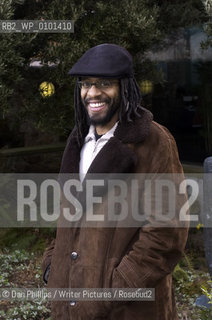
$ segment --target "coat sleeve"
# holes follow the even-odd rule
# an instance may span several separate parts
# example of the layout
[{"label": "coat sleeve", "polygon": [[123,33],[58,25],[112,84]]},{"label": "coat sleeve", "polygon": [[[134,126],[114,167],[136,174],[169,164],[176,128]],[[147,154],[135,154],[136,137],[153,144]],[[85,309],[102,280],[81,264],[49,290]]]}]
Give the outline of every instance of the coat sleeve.
[{"label": "coat sleeve", "polygon": [[52,256],[55,244],[55,239],[53,239],[50,244],[49,247],[48,246],[44,252],[42,262],[41,268],[42,267],[43,280],[47,283],[48,278],[46,272],[47,274],[47,269],[49,274],[50,269],[51,261]]},{"label": "coat sleeve", "polygon": [[[157,205],[152,211],[150,217],[142,228],[140,228],[138,240],[133,245],[130,251],[124,255],[120,262],[113,271],[111,282],[112,288],[122,288],[126,287],[133,288],[154,288],[160,280],[173,271],[181,257],[187,240],[189,222],[180,222],[179,215],[180,210],[187,199],[185,194],[180,195],[176,193],[176,199],[175,215],[173,219],[167,227],[166,223],[157,224],[155,221],[157,216]],[[175,141],[167,129],[158,125],[161,138],[152,161],[154,161],[154,173],[158,173],[159,177],[167,173],[174,177],[177,188],[184,178],[182,167],[179,161],[178,153]]]},{"label": "coat sleeve", "polygon": [[[48,278],[50,270],[52,257],[56,242],[56,238],[54,238],[51,242],[50,244],[45,250],[43,254],[41,266],[43,278],[44,282],[47,283]],[[62,194],[63,193],[60,193],[60,197]]]}]

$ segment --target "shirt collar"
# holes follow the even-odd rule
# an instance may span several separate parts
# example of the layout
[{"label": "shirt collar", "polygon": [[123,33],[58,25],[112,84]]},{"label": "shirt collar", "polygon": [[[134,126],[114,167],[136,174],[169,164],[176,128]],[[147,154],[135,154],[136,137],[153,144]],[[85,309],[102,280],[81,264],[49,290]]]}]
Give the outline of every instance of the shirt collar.
[{"label": "shirt collar", "polygon": [[[89,131],[86,137],[85,136],[85,141],[84,141],[85,143],[89,141],[90,140],[95,140],[95,128],[92,124],[89,129]],[[101,139],[109,140],[114,134],[114,132],[118,124],[118,122],[116,122],[113,127],[100,138]]]}]

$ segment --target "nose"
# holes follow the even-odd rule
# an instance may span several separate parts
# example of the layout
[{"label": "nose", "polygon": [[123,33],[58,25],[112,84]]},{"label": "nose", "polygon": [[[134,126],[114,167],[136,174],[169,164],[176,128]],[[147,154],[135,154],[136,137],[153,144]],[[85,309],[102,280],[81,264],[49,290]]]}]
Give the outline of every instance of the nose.
[{"label": "nose", "polygon": [[100,89],[99,89],[94,85],[92,85],[90,89],[88,89],[87,93],[87,97],[91,97],[89,98],[95,97],[101,95],[101,93],[102,93]]}]

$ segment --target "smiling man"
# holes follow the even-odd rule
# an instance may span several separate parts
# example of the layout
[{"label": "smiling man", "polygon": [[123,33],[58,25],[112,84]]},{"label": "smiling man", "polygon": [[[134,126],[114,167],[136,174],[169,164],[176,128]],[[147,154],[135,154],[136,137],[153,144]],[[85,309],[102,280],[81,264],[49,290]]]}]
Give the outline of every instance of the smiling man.
[{"label": "smiling man", "polygon": [[[96,127],[96,132],[99,134],[103,134],[107,132],[110,126],[114,124],[118,119],[118,112],[120,104],[119,81],[111,79],[91,78],[86,78],[81,81],[78,81],[78,84],[81,89],[81,96],[82,102],[86,109],[88,118],[88,122]],[[102,127],[104,126],[108,126],[103,131]]]},{"label": "smiling man", "polygon": [[[149,212],[145,222],[136,227],[112,228],[58,228],[56,238],[44,254],[43,263],[44,278],[50,288],[155,288],[155,297],[154,301],[85,301],[52,301],[52,319],[63,320],[174,320],[178,319],[172,287],[172,272],[183,252],[187,237],[187,228],[179,228],[177,215],[171,228],[155,225],[157,207],[153,212]],[[177,173],[182,174],[182,167],[180,163],[175,142],[168,130],[152,120],[152,114],[141,106],[141,94],[133,73],[133,63],[132,58],[128,51],[116,44],[102,44],[87,50],[71,69],[69,73],[77,78],[75,90],[75,115],[76,125],[69,138],[64,153],[60,172],[68,174],[79,174],[80,180],[84,180],[86,175],[100,173],[108,174],[171,173]],[[176,203],[183,204],[186,197],[176,198]],[[103,213],[106,204],[102,203],[99,210]]]}]

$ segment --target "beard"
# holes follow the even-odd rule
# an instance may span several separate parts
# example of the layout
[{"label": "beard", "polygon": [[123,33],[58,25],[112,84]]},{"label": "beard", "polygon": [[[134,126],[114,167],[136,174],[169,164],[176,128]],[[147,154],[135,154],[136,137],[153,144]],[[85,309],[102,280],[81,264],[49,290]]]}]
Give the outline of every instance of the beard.
[{"label": "beard", "polygon": [[96,103],[97,102],[105,103],[108,107],[108,109],[106,113],[102,116],[97,114],[90,116],[88,112],[88,105],[91,100],[94,100],[89,98],[85,99],[82,99],[82,102],[85,108],[87,119],[88,125],[92,125],[97,126],[95,125],[103,126],[107,124],[113,117],[116,113],[120,107],[120,97],[118,96],[114,98],[106,97],[104,97],[100,99],[95,99]]}]

